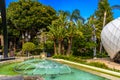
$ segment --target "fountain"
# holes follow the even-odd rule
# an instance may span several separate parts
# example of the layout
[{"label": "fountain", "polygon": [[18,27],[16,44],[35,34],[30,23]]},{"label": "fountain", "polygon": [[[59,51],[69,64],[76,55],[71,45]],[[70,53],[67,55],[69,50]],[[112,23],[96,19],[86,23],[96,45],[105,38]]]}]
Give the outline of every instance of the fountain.
[{"label": "fountain", "polygon": [[26,75],[51,75],[52,78],[54,78],[54,75],[58,75],[59,73],[59,75],[64,74],[70,74],[71,72],[71,68],[70,70],[69,66],[61,64],[59,64],[55,62],[49,60],[35,59],[29,59],[31,60],[27,60],[23,62],[22,62],[14,67],[14,70],[19,73]]}]

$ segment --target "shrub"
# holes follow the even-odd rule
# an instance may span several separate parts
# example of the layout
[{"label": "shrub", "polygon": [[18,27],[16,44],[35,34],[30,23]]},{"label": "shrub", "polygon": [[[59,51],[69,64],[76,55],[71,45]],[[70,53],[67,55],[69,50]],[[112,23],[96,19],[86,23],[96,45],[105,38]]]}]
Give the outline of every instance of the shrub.
[{"label": "shrub", "polygon": [[89,63],[81,58],[82,57],[69,56],[70,57],[63,55],[56,55],[52,57],[54,58],[58,58],[67,60],[80,63],[88,65],[97,67],[106,69],[118,72],[120,72],[120,70],[113,69],[108,67],[108,66],[103,63],[97,62],[89,62]]},{"label": "shrub", "polygon": [[35,48],[35,44],[31,42],[25,42],[27,43],[23,44],[22,49],[24,51],[33,51]]},{"label": "shrub", "polygon": [[74,61],[80,63],[86,63],[86,61],[81,59],[80,57],[69,56],[61,55],[56,55],[52,57],[54,58],[58,58],[67,60]]},{"label": "shrub", "polygon": [[2,49],[4,47],[0,45],[0,49]]},{"label": "shrub", "polygon": [[86,63],[89,65],[101,68],[108,69],[108,66],[103,63],[97,62],[89,62],[91,63]]}]

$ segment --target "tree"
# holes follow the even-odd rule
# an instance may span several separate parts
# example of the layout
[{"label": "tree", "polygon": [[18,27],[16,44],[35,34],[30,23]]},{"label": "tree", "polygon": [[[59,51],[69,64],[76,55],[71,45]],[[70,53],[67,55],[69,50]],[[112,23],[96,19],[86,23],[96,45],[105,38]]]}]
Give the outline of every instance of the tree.
[{"label": "tree", "polygon": [[120,11],[120,5],[114,5],[113,4],[112,9],[119,9]]},{"label": "tree", "polygon": [[57,34],[56,36],[57,32],[56,28],[53,23],[49,26],[48,25],[49,32],[47,32],[47,35],[50,40],[53,40],[54,44],[54,54],[57,55],[57,47],[56,43],[57,39]]},{"label": "tree", "polygon": [[97,37],[100,41],[100,35],[101,31],[104,26],[103,27],[104,15],[105,11],[106,13],[106,19],[105,24],[109,23],[112,19],[113,21],[113,15],[112,10],[108,2],[108,0],[100,0],[98,4],[98,8],[95,13],[96,20],[95,24],[97,29],[96,33],[97,31]]},{"label": "tree", "polygon": [[74,21],[81,20],[84,24],[85,19],[80,15],[80,11],[77,9],[75,9],[70,16],[70,21]]},{"label": "tree", "polygon": [[68,26],[66,36],[67,36],[68,44],[68,48],[66,53],[68,56],[71,52],[72,45],[73,39],[73,38],[76,34],[76,29],[77,31],[76,24],[75,26],[74,22],[70,21]]},{"label": "tree", "polygon": [[26,42],[24,45],[23,43],[22,50],[27,52],[28,58],[29,56],[29,52],[34,50],[35,48],[35,44],[31,42]]},{"label": "tree", "polygon": [[[16,30],[19,31],[20,31],[17,36],[21,36],[21,35],[26,33],[30,34],[31,38],[33,38],[39,30],[39,29],[43,28],[47,28],[48,25],[51,24],[52,20],[56,19],[56,11],[52,8],[50,6],[46,6],[40,3],[35,0],[19,0],[18,2],[14,2],[10,3],[10,4],[7,9],[7,19],[9,27],[9,29],[11,29],[9,33],[11,33],[11,35],[12,35],[16,34]],[[13,31],[15,32],[10,32]]]},{"label": "tree", "polygon": [[71,52],[72,44],[73,38],[76,34],[76,29],[77,31],[75,23],[79,20],[83,23],[84,23],[84,17],[83,19],[80,15],[80,11],[77,9],[76,9],[72,12],[73,13],[68,15],[70,20],[67,30],[67,34],[68,44],[68,48],[66,53],[68,56]]},{"label": "tree", "polygon": [[101,31],[105,25],[106,24],[110,22],[112,19],[113,21],[113,17],[112,13],[113,15],[112,10],[108,2],[108,0],[100,0],[98,4],[98,8],[95,13],[96,20],[95,24],[96,28],[97,28],[96,33],[98,40],[98,41],[100,44],[100,54],[102,49],[102,44],[100,40],[100,37]]},{"label": "tree", "polygon": [[[48,27],[49,29],[48,35],[49,34],[51,38],[52,39],[54,40],[54,53],[57,54],[61,54],[61,45],[66,33],[65,26],[66,28],[67,24],[66,16],[62,14],[59,14],[58,17],[58,19],[54,20],[50,26]],[[56,50],[56,42],[58,42],[58,50]]]},{"label": "tree", "polygon": [[[80,20],[80,15],[78,10],[76,10],[71,14],[68,13],[70,12],[65,11],[61,11],[63,10],[59,11],[57,15],[58,17],[58,19],[54,20],[50,26],[49,27],[48,26],[49,30],[48,34],[50,35],[49,38],[51,38],[54,42],[54,53],[57,54],[65,54],[66,52],[66,55],[70,55],[72,47],[73,38],[77,35],[78,37],[78,35],[81,36],[82,34],[83,33],[79,30],[78,29],[76,23],[77,19],[78,20],[82,22],[82,20]],[[71,15],[73,16],[71,18],[70,14]],[[58,50],[57,48],[58,45]],[[74,12],[76,11],[76,13]]]},{"label": "tree", "polygon": [[93,54],[93,48],[95,45],[91,38],[92,38],[93,32],[92,34],[92,29],[91,25],[87,22],[86,24],[81,24],[83,23],[79,20],[78,20],[76,25],[77,27],[76,34],[78,35],[74,36],[73,41],[73,47],[72,48],[74,57],[75,56],[79,56],[86,57],[84,56],[91,57],[93,56],[92,52]]}]

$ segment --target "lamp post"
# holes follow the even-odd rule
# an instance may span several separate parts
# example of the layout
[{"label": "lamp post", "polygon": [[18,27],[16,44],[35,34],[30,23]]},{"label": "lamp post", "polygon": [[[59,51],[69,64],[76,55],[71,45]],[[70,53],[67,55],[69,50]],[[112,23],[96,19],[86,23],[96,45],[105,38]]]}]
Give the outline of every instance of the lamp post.
[{"label": "lamp post", "polygon": [[[96,44],[96,39],[97,41],[96,36],[96,30],[95,25],[92,25],[93,30],[94,28],[93,33],[93,37],[92,38],[95,44]],[[96,58],[96,45],[93,50],[94,53],[93,54],[94,58]]]},{"label": "lamp post", "polygon": [[5,0],[0,0],[0,8],[2,20],[3,32],[4,46],[4,58],[7,58],[8,56],[8,37],[7,33],[6,20],[6,13],[5,4]]},{"label": "lamp post", "polygon": [[43,52],[45,52],[45,47],[46,39],[46,35],[44,31],[46,29],[41,29],[39,33],[40,33],[39,39],[40,37],[40,43],[43,43]]},{"label": "lamp post", "polygon": [[[24,33],[22,33],[22,37],[23,41],[28,42],[29,41],[31,37],[30,34],[29,35],[27,31]],[[29,57],[29,53],[30,52],[26,51],[28,57]],[[24,45],[24,42],[23,43]]]},{"label": "lamp post", "polygon": [[29,35],[27,31],[24,33],[22,33],[22,39],[26,42],[28,42],[29,41],[31,37],[30,34]]}]

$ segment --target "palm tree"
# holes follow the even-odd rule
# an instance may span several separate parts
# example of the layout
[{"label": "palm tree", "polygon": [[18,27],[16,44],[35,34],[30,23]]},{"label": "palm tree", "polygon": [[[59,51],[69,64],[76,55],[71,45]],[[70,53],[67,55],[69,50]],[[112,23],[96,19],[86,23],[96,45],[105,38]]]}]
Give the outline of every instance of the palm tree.
[{"label": "palm tree", "polygon": [[77,9],[75,9],[70,16],[70,21],[75,21],[75,22],[79,19],[80,20],[84,23],[85,20],[82,16],[81,18],[80,11]]},{"label": "palm tree", "polygon": [[[48,27],[49,29],[50,38],[51,36],[54,41],[54,53],[57,54],[61,54],[61,45],[66,33],[65,27],[67,24],[66,15],[65,17],[62,13],[58,15],[58,19],[55,20],[51,23],[53,24]],[[58,43],[58,50],[57,52],[56,45],[56,40]]]},{"label": "palm tree", "polygon": [[47,34],[49,38],[49,39],[54,41],[54,54],[57,55],[56,40],[57,40],[57,32],[56,28],[53,23],[49,26],[48,25],[49,32]]},{"label": "palm tree", "polygon": [[67,30],[67,34],[68,44],[68,48],[66,53],[68,56],[71,52],[72,44],[73,38],[76,34],[76,29],[77,31],[76,26],[77,25],[75,25],[78,20],[82,21],[84,24],[85,19],[80,16],[80,11],[77,9],[76,9],[71,13],[73,14],[68,15],[70,20]]},{"label": "palm tree", "polygon": [[120,10],[120,5],[116,5],[112,6],[112,9],[116,9]]},{"label": "palm tree", "polygon": [[[106,23],[106,19],[107,13],[108,12],[104,11],[104,16],[103,23],[103,27],[104,27]],[[120,5],[116,5],[112,6],[112,9],[116,9],[120,10]],[[102,42],[100,42],[100,54],[102,51]]]},{"label": "palm tree", "polygon": [[57,24],[57,32],[58,46],[58,53],[61,54],[61,52],[62,42],[66,34],[65,26],[66,27],[67,26],[67,22],[66,15],[60,14],[59,17],[59,19],[54,22]]},{"label": "palm tree", "polygon": [[75,26],[74,22],[70,21],[68,26],[66,35],[68,40],[68,48],[66,53],[68,56],[71,52],[72,44],[73,38],[75,34],[76,30],[76,26]]},{"label": "palm tree", "polygon": [[[66,11],[67,12],[62,11],[58,11],[60,12],[56,15],[58,15],[58,19],[57,19],[51,23],[53,24],[49,26],[49,30],[51,31],[49,31],[52,36],[51,37],[53,36],[54,42],[54,52],[59,53],[57,54],[61,54],[63,50],[62,50],[64,46],[63,45],[63,41],[65,37],[68,41],[68,48],[66,52],[66,53],[68,56],[71,52],[73,37],[75,36],[76,32],[76,27],[75,22],[80,19],[81,19],[82,22],[83,18],[79,16],[81,15],[80,14],[79,10],[76,10],[72,12],[74,13],[70,14],[70,13]],[[55,41],[59,42],[58,43],[58,50],[56,49],[56,45],[57,46]]]}]

